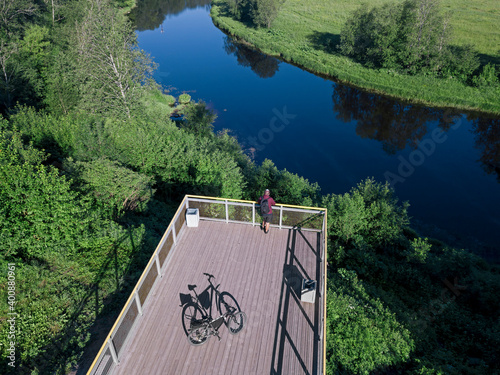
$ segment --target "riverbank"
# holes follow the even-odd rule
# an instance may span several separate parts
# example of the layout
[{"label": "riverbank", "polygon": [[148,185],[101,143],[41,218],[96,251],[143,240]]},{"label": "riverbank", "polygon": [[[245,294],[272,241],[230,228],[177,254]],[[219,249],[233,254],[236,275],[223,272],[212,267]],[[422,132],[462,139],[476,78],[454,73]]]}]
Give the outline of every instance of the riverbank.
[{"label": "riverbank", "polygon": [[[298,0],[289,0],[284,3],[271,29],[257,28],[233,19],[224,0],[213,0],[211,11],[212,20],[217,27],[236,38],[242,40],[265,53],[283,59],[313,73],[328,77],[338,82],[355,86],[373,92],[416,103],[437,107],[450,107],[462,110],[472,110],[500,114],[500,90],[493,88],[480,89],[465,85],[454,79],[439,79],[427,76],[410,76],[399,74],[394,71],[382,69],[376,70],[366,68],[348,58],[337,53],[334,47],[340,42],[340,30],[348,15],[359,6],[359,2],[337,4],[334,11],[327,0],[317,0],[305,3]],[[489,10],[488,3],[477,6],[482,9],[482,22],[486,25],[479,29],[475,26],[468,12],[456,12],[454,22],[459,18],[464,28],[457,34],[464,43],[472,42],[464,36],[476,35],[476,40],[488,24],[499,18],[495,11]],[[475,47],[479,52],[483,61],[497,61],[500,57],[490,46],[495,45],[490,41],[500,40],[500,32],[493,33],[475,43]],[[370,4],[374,6],[384,3],[378,0]],[[444,4],[445,9],[451,9],[451,5]],[[324,45],[334,46],[328,49]],[[493,25],[490,30],[497,30]]]}]

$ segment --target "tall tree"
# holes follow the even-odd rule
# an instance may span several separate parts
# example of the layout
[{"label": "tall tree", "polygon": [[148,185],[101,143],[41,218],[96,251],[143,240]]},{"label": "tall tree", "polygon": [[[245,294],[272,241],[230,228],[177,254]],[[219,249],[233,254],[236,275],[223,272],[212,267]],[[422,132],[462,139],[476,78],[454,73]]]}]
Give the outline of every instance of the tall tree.
[{"label": "tall tree", "polygon": [[253,0],[253,21],[255,24],[269,28],[271,28],[273,21],[277,17],[279,9],[281,2],[280,0]]},{"label": "tall tree", "polygon": [[155,67],[147,55],[142,51],[138,49],[135,35],[129,21],[121,14],[111,7],[108,0],[92,0],[89,5],[86,16],[81,23],[77,24],[74,47],[78,61],[76,69],[81,87],[82,96],[80,104],[81,109],[92,112],[110,112],[131,118],[132,108],[139,104],[143,84],[147,81]]}]

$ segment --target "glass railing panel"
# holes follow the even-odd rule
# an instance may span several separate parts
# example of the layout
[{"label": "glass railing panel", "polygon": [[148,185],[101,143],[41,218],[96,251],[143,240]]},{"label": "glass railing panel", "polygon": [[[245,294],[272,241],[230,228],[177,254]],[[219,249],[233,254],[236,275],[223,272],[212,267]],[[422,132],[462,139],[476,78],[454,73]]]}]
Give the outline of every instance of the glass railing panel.
[{"label": "glass railing panel", "polygon": [[94,374],[107,375],[113,364],[113,361],[111,353],[109,347],[101,354],[98,364],[94,367],[94,371],[91,373]]},{"label": "glass railing panel", "polygon": [[252,221],[252,212],[253,208],[252,206],[233,204],[229,204],[228,207],[228,219],[231,221],[247,222],[251,223]]},{"label": "glass railing panel", "polygon": [[159,251],[158,255],[160,263],[160,267],[163,267],[163,265],[174,243],[173,239],[173,235],[172,231],[170,231],[166,238],[164,243],[162,247]]},{"label": "glass railing panel", "polygon": [[181,211],[180,209],[179,215],[176,220],[174,224],[176,233],[176,235],[179,235],[182,228],[185,222],[186,218],[186,208],[184,207]]},{"label": "glass railing panel", "polygon": [[158,274],[157,267],[152,263],[149,271],[143,280],[143,281],[138,290],[138,293],[141,306],[143,306],[156,279]]},{"label": "glass railing panel", "polygon": [[314,213],[295,210],[287,210],[285,207],[283,211],[282,224],[283,226],[296,227],[307,229],[322,230],[324,217],[323,213]]},{"label": "glass railing panel", "polygon": [[124,315],[122,320],[119,325],[119,326],[116,330],[112,341],[113,341],[116,351],[116,352],[119,357],[120,352],[131,329],[138,315],[138,311],[137,306],[133,298],[131,302],[128,309]]},{"label": "glass railing panel", "polygon": [[212,202],[207,202],[193,201],[189,200],[189,208],[198,208],[199,210],[200,217],[216,219],[221,219],[225,220],[226,218],[225,203],[216,201]]}]

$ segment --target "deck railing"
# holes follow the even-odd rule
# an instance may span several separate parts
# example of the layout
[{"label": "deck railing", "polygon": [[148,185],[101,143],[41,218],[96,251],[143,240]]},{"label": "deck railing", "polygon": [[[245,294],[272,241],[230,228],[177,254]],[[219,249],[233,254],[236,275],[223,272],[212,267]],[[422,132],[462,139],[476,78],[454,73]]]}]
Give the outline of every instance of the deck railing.
[{"label": "deck railing", "polygon": [[[126,344],[136,323],[147,310],[148,304],[148,297],[156,281],[162,276],[170,255],[181,235],[186,224],[186,209],[191,208],[199,208],[200,220],[211,220],[254,225],[260,225],[259,207],[257,203],[249,201],[186,195],[180,205],[141,276],[88,371],[87,375],[107,375],[111,374],[113,367],[119,364],[122,351]],[[299,228],[303,230],[315,231],[324,233],[326,226],[326,210],[321,208],[295,206],[279,204],[273,207],[273,217],[271,226],[283,229]],[[326,240],[322,258],[325,259],[326,245]],[[323,282],[322,288],[326,293],[326,286]],[[324,368],[324,352],[322,358]],[[320,336],[324,337],[324,330]]]}]

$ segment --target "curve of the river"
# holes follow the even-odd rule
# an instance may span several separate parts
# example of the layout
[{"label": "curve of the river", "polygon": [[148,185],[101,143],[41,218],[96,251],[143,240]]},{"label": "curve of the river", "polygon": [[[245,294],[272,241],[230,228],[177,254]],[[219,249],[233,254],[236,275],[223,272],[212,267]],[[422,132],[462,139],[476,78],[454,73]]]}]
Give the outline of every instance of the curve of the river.
[{"label": "curve of the river", "polygon": [[433,108],[416,106],[371,94],[318,77],[301,69],[262,54],[235,43],[212,24],[207,0],[178,1],[144,0],[131,16],[136,23],[140,48],[151,54],[159,65],[155,78],[161,84],[171,89],[174,96],[186,91],[196,100],[203,100],[218,114],[214,129],[229,128],[258,163],[269,158],[281,169],[286,169],[320,184],[323,193],[345,193],[367,176],[392,183],[400,200],[409,200],[413,225],[423,234],[442,239],[456,246],[466,246],[493,260],[500,259],[500,119]]}]

